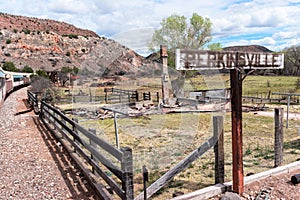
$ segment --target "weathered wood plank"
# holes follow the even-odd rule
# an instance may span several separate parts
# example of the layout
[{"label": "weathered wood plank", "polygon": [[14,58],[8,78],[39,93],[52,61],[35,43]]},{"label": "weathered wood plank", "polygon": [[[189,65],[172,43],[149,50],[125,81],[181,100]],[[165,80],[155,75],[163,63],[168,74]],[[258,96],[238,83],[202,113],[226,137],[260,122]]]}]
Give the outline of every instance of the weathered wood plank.
[{"label": "weathered wood plank", "polygon": [[[156,192],[160,189],[167,183],[173,179],[177,174],[181,172],[185,169],[194,161],[216,144],[217,138],[212,136],[209,140],[204,143],[190,154],[183,160],[162,176],[156,181],[147,188],[147,198],[149,198]],[[137,200],[143,200],[144,196],[144,192],[142,192],[134,199]]]},{"label": "weathered wood plank", "polygon": [[84,128],[76,123],[75,122],[75,126],[77,130],[78,131],[82,133],[87,137],[94,143],[102,148],[106,151],[108,152],[120,161],[122,160],[123,153],[118,149],[113,146],[105,141],[101,139]]},{"label": "weathered wood plank", "polygon": [[214,137],[217,137],[218,139],[215,146],[214,145],[215,161],[215,184],[222,183],[224,183],[224,139],[224,120],[223,116],[214,116],[213,119],[213,127]]},{"label": "weathered wood plank", "polygon": [[283,128],[284,125],[282,124],[284,123],[283,116],[283,108],[275,108],[274,112],[275,122],[275,129],[274,146],[274,150],[275,154],[274,165],[276,167],[280,166],[283,162],[283,142],[284,144],[283,137],[284,133]]},{"label": "weathered wood plank", "polygon": [[[65,139],[76,149],[76,153],[77,153],[82,156],[83,159],[87,161],[101,177],[123,200],[125,198],[125,194],[123,190],[120,187],[118,183],[117,183],[112,179],[108,176],[106,174],[94,160],[90,159],[90,156],[84,152],[82,148],[76,143],[71,139],[68,137],[62,137]],[[42,119],[42,120],[47,128],[50,129],[52,129],[51,128],[48,123],[47,124],[43,118]],[[59,141],[61,142],[62,138],[60,138],[56,136]],[[64,132],[59,132],[62,134],[65,136],[66,136]]]}]

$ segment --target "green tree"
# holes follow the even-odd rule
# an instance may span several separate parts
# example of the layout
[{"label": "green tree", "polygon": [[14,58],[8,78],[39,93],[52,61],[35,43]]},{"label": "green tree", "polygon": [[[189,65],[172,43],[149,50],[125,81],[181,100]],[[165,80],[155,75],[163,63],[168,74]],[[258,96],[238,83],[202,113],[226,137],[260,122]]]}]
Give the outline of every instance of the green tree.
[{"label": "green tree", "polygon": [[67,73],[72,72],[72,68],[68,67],[62,67],[61,70],[62,73]]},{"label": "green tree", "polygon": [[79,70],[79,67],[78,69],[75,65],[72,70],[75,74],[78,74]]},{"label": "green tree", "polygon": [[21,71],[17,68],[16,68],[13,62],[6,62],[4,63],[2,68],[4,69],[2,70],[8,71],[17,72]]},{"label": "green tree", "polygon": [[157,49],[161,45],[167,45],[170,50],[173,51],[177,48],[188,48],[199,49],[203,47],[207,43],[211,40],[211,31],[212,23],[209,18],[204,18],[196,13],[194,13],[190,19],[188,24],[185,16],[181,16],[174,14],[167,18],[164,18],[161,23],[161,28],[155,31],[152,37],[152,41],[150,43],[150,49],[153,50]]},{"label": "green tree", "polygon": [[73,71],[73,69],[69,67],[62,67],[60,72],[58,72],[58,78],[62,87],[64,87],[69,80],[70,82],[70,77]]},{"label": "green tree", "polygon": [[33,73],[34,72],[32,68],[29,66],[25,65],[21,71],[22,72],[29,73]]},{"label": "green tree", "polygon": [[222,50],[222,45],[219,43],[211,43],[213,44],[210,44],[206,47],[210,50]]},{"label": "green tree", "polygon": [[[168,48],[168,66],[175,68],[175,48],[183,48],[200,49],[207,43],[211,40],[211,30],[212,24],[209,18],[204,18],[196,13],[194,13],[190,19],[188,24],[186,16],[181,16],[174,14],[169,17],[163,19],[161,23],[161,28],[155,31],[153,35],[152,34],[152,39],[149,45],[150,50],[154,51],[157,50],[160,45],[166,45]],[[189,76],[194,74],[194,72],[184,72],[185,75],[189,74]]]},{"label": "green tree", "polygon": [[36,71],[36,73],[39,77],[40,76],[48,78],[48,76],[46,72],[44,70],[40,69]]}]

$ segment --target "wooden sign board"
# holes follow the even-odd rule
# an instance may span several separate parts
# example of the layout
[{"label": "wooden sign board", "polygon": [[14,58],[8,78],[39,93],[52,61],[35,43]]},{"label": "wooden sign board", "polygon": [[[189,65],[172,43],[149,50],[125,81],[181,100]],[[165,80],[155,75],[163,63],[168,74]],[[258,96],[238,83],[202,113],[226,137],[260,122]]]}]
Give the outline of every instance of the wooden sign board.
[{"label": "wooden sign board", "polygon": [[222,51],[201,50],[189,49],[176,49],[176,70],[196,70],[219,69],[233,69],[236,67],[247,69],[283,69],[284,65],[284,53],[275,53],[253,52],[244,52]]}]

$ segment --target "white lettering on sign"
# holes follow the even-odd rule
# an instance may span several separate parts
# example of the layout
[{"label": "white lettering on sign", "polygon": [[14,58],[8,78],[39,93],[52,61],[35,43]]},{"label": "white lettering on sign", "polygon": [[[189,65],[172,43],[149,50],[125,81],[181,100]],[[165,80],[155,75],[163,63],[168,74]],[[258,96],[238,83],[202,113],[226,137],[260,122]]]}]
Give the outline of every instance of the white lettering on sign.
[{"label": "white lettering on sign", "polygon": [[284,54],[278,53],[273,53],[251,52],[242,52],[220,51],[210,51],[198,50],[176,49],[176,70],[190,70],[213,69],[233,69],[236,67],[247,69],[267,69],[271,68],[282,69],[284,64]]}]

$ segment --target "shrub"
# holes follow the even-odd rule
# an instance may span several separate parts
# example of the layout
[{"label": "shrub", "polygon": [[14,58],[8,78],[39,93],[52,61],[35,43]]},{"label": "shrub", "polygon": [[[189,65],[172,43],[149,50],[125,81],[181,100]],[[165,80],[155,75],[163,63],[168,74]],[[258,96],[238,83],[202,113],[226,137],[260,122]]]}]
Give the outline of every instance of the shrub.
[{"label": "shrub", "polygon": [[24,66],[22,70],[21,71],[21,72],[28,73],[33,73],[34,72],[32,68],[31,67],[26,65],[27,66]]},{"label": "shrub", "polygon": [[17,72],[21,71],[17,68],[15,66],[13,62],[6,62],[4,63],[2,68],[4,69],[2,70],[9,71]]},{"label": "shrub", "polygon": [[42,76],[48,78],[49,77],[45,71],[41,69],[39,70],[37,70],[36,73],[38,76]]},{"label": "shrub", "polygon": [[71,39],[76,38],[74,39],[78,39],[78,35],[72,34],[65,34],[61,36],[65,37],[69,37]]},{"label": "shrub", "polygon": [[28,29],[23,29],[22,32],[24,32],[26,34],[30,34],[30,30]]}]

